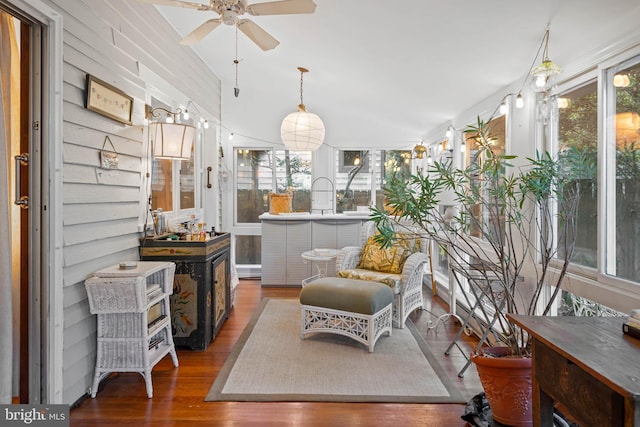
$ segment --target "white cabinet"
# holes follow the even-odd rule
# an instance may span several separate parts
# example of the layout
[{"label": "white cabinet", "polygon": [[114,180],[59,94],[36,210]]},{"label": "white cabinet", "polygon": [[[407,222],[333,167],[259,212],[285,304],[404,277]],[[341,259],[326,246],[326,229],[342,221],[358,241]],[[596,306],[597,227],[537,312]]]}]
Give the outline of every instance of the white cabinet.
[{"label": "white cabinet", "polygon": [[[300,220],[284,219],[285,215],[261,215],[262,225],[261,262],[262,266],[261,281],[262,285],[274,285],[301,286],[302,280],[306,279],[316,271],[315,262],[302,259],[302,253],[316,248],[339,249],[346,246],[361,246],[360,235],[362,225],[368,218],[354,218],[338,215],[309,215],[308,219]],[[327,275],[335,276],[335,263],[329,262],[327,266]]]},{"label": "white cabinet", "polygon": [[85,281],[91,314],[97,314],[97,341],[96,364],[93,384],[91,390],[91,397],[95,397],[100,381],[112,372],[139,372],[145,380],[147,394],[150,399],[153,395],[151,376],[152,368],[167,354],[171,355],[174,366],[178,368],[178,361],[172,336],[169,297],[173,291],[173,281],[175,270],[175,264],[171,262],[136,262],[134,268],[121,268],[117,265],[99,271]]},{"label": "white cabinet", "polygon": [[262,221],[262,242],[261,251],[262,275],[261,279],[262,285],[293,285],[300,286],[302,280],[310,276],[312,267],[301,258],[302,253],[311,249],[311,223],[307,221]]},{"label": "white cabinet", "polygon": [[[360,233],[362,226],[362,221],[358,219],[340,220],[329,219],[327,220],[315,220],[312,224],[312,245],[313,249],[323,248],[332,249],[340,249],[346,246],[361,246]],[[326,276],[335,276],[335,262],[329,262],[327,265]],[[312,262],[314,271],[316,271],[316,262]]]}]

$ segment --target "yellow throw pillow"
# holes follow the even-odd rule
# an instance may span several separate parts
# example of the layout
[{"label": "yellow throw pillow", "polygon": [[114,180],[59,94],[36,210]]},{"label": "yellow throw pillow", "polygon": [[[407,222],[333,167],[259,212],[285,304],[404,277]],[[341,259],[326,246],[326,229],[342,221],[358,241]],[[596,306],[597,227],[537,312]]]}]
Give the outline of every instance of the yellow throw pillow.
[{"label": "yellow throw pillow", "polygon": [[370,236],[363,249],[361,260],[357,267],[363,269],[389,273],[393,273],[398,274],[402,272],[402,268],[405,261],[411,253],[406,247],[406,243],[402,240],[396,240],[390,248],[382,249],[375,240],[375,236]]}]

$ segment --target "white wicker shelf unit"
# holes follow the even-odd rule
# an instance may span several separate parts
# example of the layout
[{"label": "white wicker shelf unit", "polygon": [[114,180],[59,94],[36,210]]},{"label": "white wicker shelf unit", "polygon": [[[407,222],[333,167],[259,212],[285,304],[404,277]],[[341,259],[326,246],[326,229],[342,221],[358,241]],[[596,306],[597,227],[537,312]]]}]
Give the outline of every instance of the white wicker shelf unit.
[{"label": "white wicker shelf unit", "polygon": [[95,373],[90,397],[95,398],[100,381],[112,372],[139,372],[145,380],[147,395],[152,399],[153,393],[151,373],[154,366],[167,354],[171,355],[174,366],[178,368],[178,361],[172,336],[170,303],[169,298],[173,291],[175,264],[171,262],[137,262],[135,268],[122,269],[117,265],[95,272],[94,276],[85,281],[91,314],[97,314],[97,344]]}]

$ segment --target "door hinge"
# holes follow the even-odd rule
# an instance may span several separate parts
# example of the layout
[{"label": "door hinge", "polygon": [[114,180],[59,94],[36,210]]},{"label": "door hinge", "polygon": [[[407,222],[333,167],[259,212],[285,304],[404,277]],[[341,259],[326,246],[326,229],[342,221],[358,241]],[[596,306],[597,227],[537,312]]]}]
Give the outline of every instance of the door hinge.
[{"label": "door hinge", "polygon": [[39,121],[34,121],[33,124],[33,130],[38,131],[39,129]]}]

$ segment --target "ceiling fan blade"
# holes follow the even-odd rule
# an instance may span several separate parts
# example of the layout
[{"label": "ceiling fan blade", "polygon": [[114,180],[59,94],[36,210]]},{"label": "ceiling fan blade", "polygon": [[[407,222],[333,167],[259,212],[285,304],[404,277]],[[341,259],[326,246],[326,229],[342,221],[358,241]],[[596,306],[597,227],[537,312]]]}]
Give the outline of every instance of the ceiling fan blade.
[{"label": "ceiling fan blade", "polygon": [[269,50],[273,49],[279,45],[279,41],[273,37],[263,29],[252,21],[247,19],[240,19],[237,25],[239,30],[243,32],[243,33],[263,50]]},{"label": "ceiling fan blade", "polygon": [[220,18],[208,20],[195,29],[182,39],[178,44],[185,45],[190,45],[194,44],[198,42],[207,35],[215,29],[223,22]]},{"label": "ceiling fan blade", "polygon": [[210,6],[204,4],[192,2],[187,2],[175,0],[137,0],[138,2],[158,5],[165,6],[171,6],[188,8],[200,10],[212,10]]},{"label": "ceiling fan blade", "polygon": [[312,0],[283,0],[279,1],[260,3],[247,6],[247,12],[252,15],[256,16],[263,15],[301,14],[307,14],[314,13],[316,5]]}]

